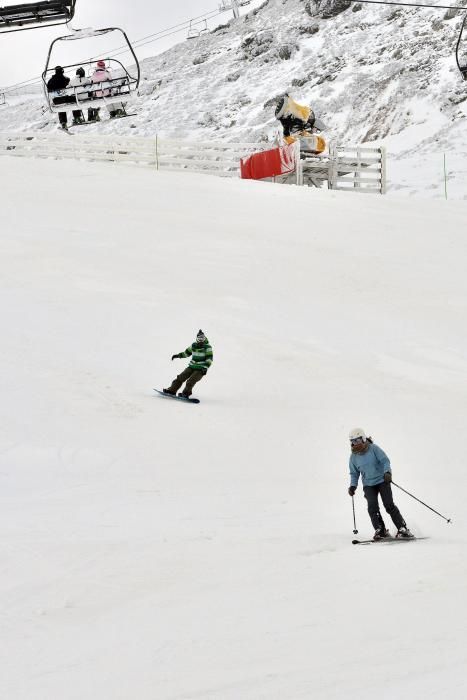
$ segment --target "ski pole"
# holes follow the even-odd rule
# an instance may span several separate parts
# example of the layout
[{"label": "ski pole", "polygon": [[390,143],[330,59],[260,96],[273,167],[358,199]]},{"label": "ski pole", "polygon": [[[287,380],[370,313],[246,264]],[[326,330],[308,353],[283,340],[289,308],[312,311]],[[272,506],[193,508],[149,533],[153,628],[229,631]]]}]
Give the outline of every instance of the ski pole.
[{"label": "ski pole", "polygon": [[353,515],[354,527],[353,532],[354,534],[358,534],[358,530],[356,526],[355,510],[354,501],[354,496],[352,496],[352,503]]},{"label": "ski pole", "polygon": [[451,518],[447,518],[441,514],[433,508],[422,501],[399,485],[393,481],[391,483],[398,488],[407,494],[426,507],[435,513],[442,518],[448,523],[452,522]]}]

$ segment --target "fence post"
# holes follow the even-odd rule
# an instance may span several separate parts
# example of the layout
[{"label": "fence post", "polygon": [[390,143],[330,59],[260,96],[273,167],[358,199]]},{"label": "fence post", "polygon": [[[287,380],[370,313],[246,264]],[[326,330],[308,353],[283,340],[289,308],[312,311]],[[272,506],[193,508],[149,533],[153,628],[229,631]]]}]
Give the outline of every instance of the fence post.
[{"label": "fence post", "polygon": [[156,132],[155,141],[155,162],[156,170],[159,170],[159,163],[158,154],[159,156],[158,149],[158,135]]},{"label": "fence post", "polygon": [[301,141],[297,140],[294,145],[295,154],[294,154],[296,166],[296,185],[303,186],[303,164],[300,155],[300,142]]},{"label": "fence post", "polygon": [[386,150],[383,146],[379,149],[380,151],[381,165],[380,169],[381,175],[381,185],[380,194],[386,194],[387,179],[386,172]]},{"label": "fence post", "polygon": [[361,186],[360,182],[361,174],[362,159],[362,155],[360,147],[357,146],[356,152],[357,154],[357,164],[356,168],[357,168],[354,174],[354,188],[360,188]]},{"label": "fence post", "polygon": [[337,149],[333,144],[329,144],[329,155],[328,178],[328,189],[335,189],[337,185],[337,165],[338,153]]}]

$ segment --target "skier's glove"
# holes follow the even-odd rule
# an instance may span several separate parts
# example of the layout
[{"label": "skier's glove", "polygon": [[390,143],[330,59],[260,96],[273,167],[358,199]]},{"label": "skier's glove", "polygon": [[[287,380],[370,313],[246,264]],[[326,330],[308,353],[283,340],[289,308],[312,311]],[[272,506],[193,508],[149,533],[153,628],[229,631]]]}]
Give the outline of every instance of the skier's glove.
[{"label": "skier's glove", "polygon": [[391,483],[392,479],[392,475],[391,472],[385,472],[384,475],[384,482],[387,483]]},{"label": "skier's glove", "polygon": [[174,361],[172,360],[177,359],[179,358],[179,354],[173,354],[171,360]]},{"label": "skier's glove", "polygon": [[356,486],[350,486],[348,490],[348,494],[353,497],[356,491]]}]

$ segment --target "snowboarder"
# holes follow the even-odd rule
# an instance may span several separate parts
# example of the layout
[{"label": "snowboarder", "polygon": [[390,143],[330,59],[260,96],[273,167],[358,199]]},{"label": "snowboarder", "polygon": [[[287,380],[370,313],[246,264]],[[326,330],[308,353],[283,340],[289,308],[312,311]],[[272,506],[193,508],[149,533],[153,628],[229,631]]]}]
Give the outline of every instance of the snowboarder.
[{"label": "snowboarder", "polygon": [[208,340],[203,331],[199,329],[195,342],[190,345],[185,351],[173,355],[171,359],[192,357],[188,367],[180,374],[174,380],[168,389],[162,389],[165,394],[175,396],[177,391],[181,388],[182,384],[186,382],[185,388],[179,395],[185,398],[190,397],[195,384],[201,380],[206,374],[213,361],[213,352]]},{"label": "snowboarder", "polygon": [[288,144],[292,143],[298,139],[300,142],[301,150],[316,153],[320,153],[324,151],[326,147],[326,143],[323,137],[316,135],[317,128],[315,125],[316,120],[315,115],[311,107],[302,105],[298,103],[286,92],[278,101],[275,112],[275,117],[280,121],[283,128],[284,141]]},{"label": "snowboarder", "polygon": [[[70,78],[64,75],[64,69],[60,66],[56,66],[54,75],[47,81],[47,88],[48,92],[57,92],[66,88],[70,82]],[[59,96],[53,98],[53,104],[57,105],[69,103],[70,99],[70,96]],[[60,126],[65,130],[67,127],[67,112],[58,112]],[[75,98],[71,98],[72,102]]]},{"label": "snowboarder", "polygon": [[350,496],[354,496],[361,474],[364,494],[367,500],[368,512],[375,531],[373,539],[378,540],[388,536],[389,532],[386,528],[379,509],[378,496],[380,495],[384,506],[397,529],[397,537],[411,538],[413,536],[399,510],[394,503],[391,489],[392,473],[389,459],[382,449],[373,443],[372,437],[367,437],[364,431],[359,427],[350,432],[349,436],[351,447],[351,455],[349,461],[349,466],[351,481],[348,491]]}]

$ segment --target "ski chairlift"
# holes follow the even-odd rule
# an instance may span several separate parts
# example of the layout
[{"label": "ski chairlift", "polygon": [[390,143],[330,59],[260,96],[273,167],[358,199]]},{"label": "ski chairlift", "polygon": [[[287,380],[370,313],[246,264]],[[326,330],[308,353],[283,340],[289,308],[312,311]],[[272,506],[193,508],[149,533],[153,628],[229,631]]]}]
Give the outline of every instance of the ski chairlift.
[{"label": "ski chairlift", "polygon": [[464,80],[467,80],[467,13],[463,20],[460,31],[456,47],[456,62]]},{"label": "ski chairlift", "polygon": [[4,33],[59,25],[69,23],[74,16],[75,10],[76,0],[43,0],[40,2],[30,2],[0,7],[0,33]]},{"label": "ski chairlift", "polygon": [[[232,0],[221,0],[218,6],[219,11],[222,12],[231,10],[235,9]],[[239,8],[250,4],[252,0],[237,0],[236,4]]]},{"label": "ski chairlift", "polygon": [[201,34],[208,32],[207,20],[205,18],[204,23],[205,26],[200,30],[195,28],[193,25],[194,20],[190,20],[189,28],[188,30],[187,39],[195,39],[201,36]]},{"label": "ski chairlift", "polygon": [[[42,76],[44,90],[49,109],[52,113],[67,112],[85,109],[98,109],[104,105],[111,105],[116,102],[121,102],[125,104],[134,99],[137,94],[140,81],[140,66],[132,46],[125,32],[118,28],[105,28],[96,30],[77,30],[72,34],[55,39],[50,46],[45,69]],[[56,69],[50,67],[51,55],[55,44],[60,41],[71,41],[103,35],[115,31],[120,32],[124,37],[135,62],[136,76],[131,75],[128,70],[119,60],[110,58],[102,59],[105,63],[105,71],[109,71],[110,77],[100,82],[94,82],[91,75],[96,69],[96,60],[79,61],[79,63],[63,66],[63,72],[74,79],[77,68],[82,67],[85,71],[85,80],[78,85],[70,85],[63,89],[49,92],[47,84]]]},{"label": "ski chairlift", "polygon": [[5,106],[6,104],[6,97],[5,92],[0,92],[0,106]]}]

